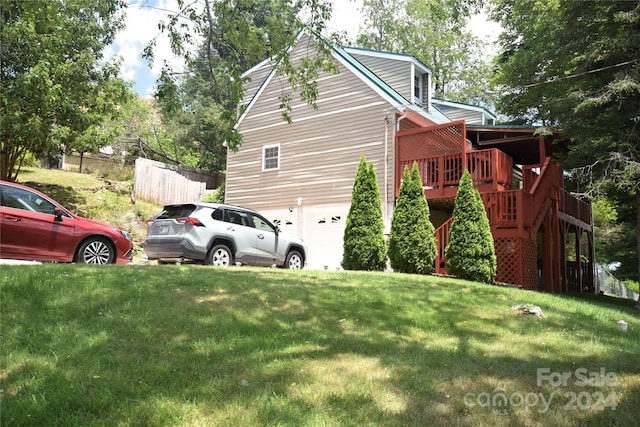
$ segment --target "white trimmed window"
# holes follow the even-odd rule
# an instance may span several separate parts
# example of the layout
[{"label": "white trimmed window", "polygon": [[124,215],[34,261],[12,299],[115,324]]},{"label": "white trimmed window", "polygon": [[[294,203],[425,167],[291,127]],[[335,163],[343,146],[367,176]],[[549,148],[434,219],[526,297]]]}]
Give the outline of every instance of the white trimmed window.
[{"label": "white trimmed window", "polygon": [[263,146],[263,171],[270,170],[275,170],[279,169],[280,145]]},{"label": "white trimmed window", "polygon": [[416,74],[414,77],[414,102],[420,105],[422,105],[423,101],[423,76],[420,74]]}]

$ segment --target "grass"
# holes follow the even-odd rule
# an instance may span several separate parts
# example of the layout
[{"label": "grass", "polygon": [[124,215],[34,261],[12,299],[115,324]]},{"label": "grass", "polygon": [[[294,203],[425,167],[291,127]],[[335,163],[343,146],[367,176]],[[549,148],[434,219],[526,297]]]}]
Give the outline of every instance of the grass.
[{"label": "grass", "polygon": [[[323,426],[526,425],[535,426],[634,425],[637,421],[637,405],[640,400],[640,319],[631,301],[602,297],[560,296],[485,285],[439,277],[381,273],[294,271],[242,267],[226,269],[201,266],[93,266],[46,264],[35,266],[3,266],[0,275],[2,362],[1,425],[68,425]],[[518,316],[509,308],[519,303],[540,305],[546,317]],[[554,381],[556,373],[568,372],[567,382],[555,386],[544,378],[538,386],[538,369],[546,368]],[[628,322],[628,332],[620,332],[615,323],[622,318]],[[594,382],[581,387],[581,368]],[[547,409],[541,399],[552,400]]]},{"label": "grass", "polygon": [[37,189],[63,205],[78,215],[117,226],[130,232],[136,244],[137,254],[142,255],[141,244],[146,235],[146,220],[160,211],[162,207],[136,199],[135,205],[131,200],[132,183],[127,181],[121,182],[112,181],[108,183],[103,179],[98,178],[98,174],[89,174],[53,169],[45,169],[32,167],[22,168],[19,177],[19,182]]}]

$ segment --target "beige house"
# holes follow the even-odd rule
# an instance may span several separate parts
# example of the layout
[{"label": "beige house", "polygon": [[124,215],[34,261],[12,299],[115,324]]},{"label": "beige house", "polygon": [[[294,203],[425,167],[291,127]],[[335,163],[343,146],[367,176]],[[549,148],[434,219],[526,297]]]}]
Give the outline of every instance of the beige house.
[{"label": "beige house", "polygon": [[[236,127],[244,139],[238,152],[229,152],[227,162],[226,202],[261,211],[282,229],[303,239],[308,246],[308,269],[340,269],[343,251],[343,234],[350,205],[353,182],[361,156],[374,165],[382,198],[383,216],[387,231],[390,227],[396,195],[396,131],[447,123],[452,121],[431,103],[431,70],[412,56],[344,47],[334,47],[333,56],[338,65],[338,74],[321,73],[317,81],[319,94],[316,111],[294,95],[291,107],[292,124],[284,121],[281,115],[279,97],[291,91],[288,80],[275,72],[272,61],[266,60],[245,73],[250,80],[246,85],[245,108]],[[313,38],[303,32],[291,52],[293,60],[317,54]]]}]

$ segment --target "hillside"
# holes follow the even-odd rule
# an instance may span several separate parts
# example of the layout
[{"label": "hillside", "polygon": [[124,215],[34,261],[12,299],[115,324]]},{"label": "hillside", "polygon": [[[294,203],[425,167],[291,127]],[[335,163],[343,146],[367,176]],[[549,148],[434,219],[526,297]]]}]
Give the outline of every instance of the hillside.
[{"label": "hillside", "polygon": [[146,235],[146,220],[160,211],[161,206],[139,200],[133,203],[131,198],[132,180],[118,181],[119,175],[112,176],[95,173],[91,174],[80,173],[55,169],[46,169],[30,167],[22,170],[18,178],[18,182],[36,189],[51,197],[78,215],[114,225],[131,232],[136,248],[135,257],[139,258],[143,255],[141,245]]},{"label": "hillside", "polygon": [[[37,266],[3,266],[0,275],[0,295],[2,302],[2,425],[91,425],[360,426],[489,425],[572,426],[635,425],[640,394],[640,321],[631,301],[591,296],[588,300],[569,295],[559,296],[429,276],[377,273],[295,271],[241,267],[224,269],[202,266],[96,266],[45,264]],[[545,317],[518,315],[510,306],[533,303],[541,308]],[[620,331],[615,323],[623,318],[628,324],[627,332]]]}]

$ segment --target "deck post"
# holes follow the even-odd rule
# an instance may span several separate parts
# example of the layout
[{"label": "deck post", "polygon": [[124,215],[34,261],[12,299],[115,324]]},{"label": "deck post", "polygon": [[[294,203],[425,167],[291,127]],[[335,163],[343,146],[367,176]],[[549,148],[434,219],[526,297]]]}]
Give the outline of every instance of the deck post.
[{"label": "deck post", "polygon": [[446,163],[443,156],[439,156],[437,161],[438,163],[438,177],[440,196],[444,195],[445,187],[444,182],[445,184],[445,167]]},{"label": "deck post", "polygon": [[546,158],[545,141],[545,140],[544,136],[540,136],[539,139],[539,162],[542,166]]},{"label": "deck post", "polygon": [[594,280],[594,265],[595,251],[593,231],[589,231],[591,232],[587,232],[588,243],[589,247],[589,255],[588,270],[587,275],[588,273],[588,288],[590,293],[595,293]]},{"label": "deck post", "polygon": [[569,226],[566,222],[562,221],[560,224],[560,263],[561,285],[561,293],[565,293],[569,291],[569,285],[567,265],[567,239],[569,232]]},{"label": "deck post", "polygon": [[467,146],[466,131],[466,121],[462,121],[461,125],[462,127],[461,131],[462,145],[462,165],[463,167],[461,172],[464,173],[464,169],[468,169],[467,158],[467,149],[466,144]]},{"label": "deck post", "polygon": [[542,265],[543,287],[543,291],[553,292],[553,273],[552,262],[553,264],[552,255],[553,252],[552,247],[552,238],[553,240],[551,225],[552,218],[551,213],[551,209],[547,209],[543,222],[542,233]]},{"label": "deck post", "polygon": [[553,287],[554,293],[562,293],[561,274],[561,268],[560,266],[563,261],[560,240],[561,237],[559,228],[559,197],[558,192],[555,188],[552,195],[553,200],[552,205],[553,212],[552,215],[553,253],[553,281],[554,279]]},{"label": "deck post", "polygon": [[582,281],[582,276],[581,253],[581,246],[582,234],[583,230],[580,227],[576,227],[576,234],[575,245],[576,259],[575,263],[576,273],[576,278],[577,286],[579,287],[578,292],[582,293],[584,289]]},{"label": "deck post", "polygon": [[498,185],[499,165],[498,157],[499,157],[497,150],[492,150],[490,151],[491,161],[491,169],[492,167],[491,174],[492,178],[493,176],[493,181],[492,185],[493,191],[498,191]]}]

